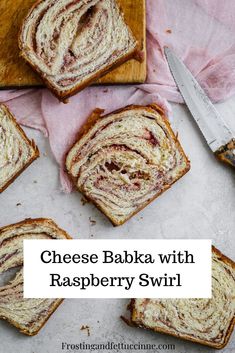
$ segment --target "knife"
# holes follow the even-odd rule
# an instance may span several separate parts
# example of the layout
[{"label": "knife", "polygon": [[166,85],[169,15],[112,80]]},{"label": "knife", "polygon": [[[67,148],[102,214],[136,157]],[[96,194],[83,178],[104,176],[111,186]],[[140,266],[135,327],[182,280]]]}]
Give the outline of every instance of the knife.
[{"label": "knife", "polygon": [[166,58],[173,77],[190,111],[201,131],[214,155],[221,161],[231,166],[235,167],[235,136],[226,124],[202,88],[182,61],[174,54],[172,50],[167,47],[164,48]]}]

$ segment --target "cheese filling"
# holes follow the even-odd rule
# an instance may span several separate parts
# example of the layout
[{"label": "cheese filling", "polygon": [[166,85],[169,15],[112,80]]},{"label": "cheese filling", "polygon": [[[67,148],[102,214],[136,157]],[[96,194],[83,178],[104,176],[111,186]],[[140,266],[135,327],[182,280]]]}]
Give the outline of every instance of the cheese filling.
[{"label": "cheese filling", "polygon": [[0,189],[18,173],[27,164],[31,157],[34,152],[34,150],[22,137],[16,126],[10,118],[9,118],[4,110],[0,108]]},{"label": "cheese filling", "polygon": [[230,324],[235,314],[235,272],[229,265],[219,259],[215,253],[213,255],[213,265],[212,269],[213,281],[212,280],[213,292],[212,299],[137,299],[135,300],[133,321],[139,325],[154,329],[166,330],[166,332],[197,339],[218,344],[223,343]]},{"label": "cheese filling", "polygon": [[[4,286],[0,287],[0,318],[5,318],[15,323],[23,329],[33,333],[38,329],[39,329],[53,309],[58,300],[54,299],[23,299],[23,269],[21,268],[17,273],[14,279]],[[41,223],[37,224],[34,223],[22,225],[13,229],[3,230],[0,233],[0,275],[17,266],[22,266],[23,262],[23,239],[66,239],[62,231],[61,231],[53,225],[45,225]]]},{"label": "cheese filling", "polygon": [[118,114],[111,115],[99,121],[71,150],[67,158],[67,169],[76,181],[77,188],[91,199],[116,220],[122,222],[142,205],[149,201],[155,196],[159,194],[176,179],[179,174],[187,167],[187,161],[167,128],[160,115],[139,109],[137,110],[128,110]]},{"label": "cheese filling", "polygon": [[34,64],[56,89],[63,91],[69,90],[75,85],[84,81],[106,67],[113,64],[120,58],[133,51],[136,46],[136,42],[125,23],[116,3],[116,0],[63,0],[59,1],[51,0],[46,0],[39,3],[31,12],[26,21],[21,34],[21,40],[23,44],[22,49],[28,59]]}]

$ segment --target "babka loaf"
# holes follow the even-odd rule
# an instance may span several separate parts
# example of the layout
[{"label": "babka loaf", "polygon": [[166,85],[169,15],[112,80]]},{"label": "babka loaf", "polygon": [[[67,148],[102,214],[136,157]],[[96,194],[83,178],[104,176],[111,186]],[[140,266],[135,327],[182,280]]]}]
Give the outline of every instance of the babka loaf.
[{"label": "babka loaf", "polygon": [[90,200],[117,226],[122,224],[152,201],[167,189],[190,169],[190,164],[161,109],[156,104],[147,106],[130,106],[105,116],[101,117],[102,111],[97,109],[91,116],[78,137],[78,141],[68,153],[66,161],[67,171],[71,176],[77,188]]},{"label": "babka loaf", "polygon": [[19,39],[19,46],[23,57],[40,75],[47,85],[60,100],[64,100],[81,90],[115,67],[135,56],[137,49],[137,43],[130,30],[124,21],[123,15],[118,6],[116,0],[41,0],[35,4],[26,18],[23,24]]},{"label": "babka loaf", "polygon": [[21,266],[14,279],[6,285],[0,288],[0,318],[6,320],[15,326],[23,333],[30,336],[36,335],[62,301],[61,299],[23,299],[23,271],[22,267],[23,263],[23,239],[65,239],[70,238],[66,232],[57,227],[57,226],[52,220],[46,219],[35,219],[33,220],[26,220],[22,222],[2,228],[0,230],[0,274],[1,274],[15,267]]},{"label": "babka loaf", "polygon": [[37,147],[34,142],[29,140],[10,112],[7,107],[2,104],[0,106],[0,193],[6,189],[24,169],[30,165],[35,159],[39,157],[39,152]]},{"label": "babka loaf", "polygon": [[227,344],[234,327],[235,321],[235,263],[226,257],[217,249],[213,247],[212,270],[212,299],[132,299],[130,306],[132,324],[136,326],[175,336],[179,338],[199,343],[218,349],[222,349]]}]

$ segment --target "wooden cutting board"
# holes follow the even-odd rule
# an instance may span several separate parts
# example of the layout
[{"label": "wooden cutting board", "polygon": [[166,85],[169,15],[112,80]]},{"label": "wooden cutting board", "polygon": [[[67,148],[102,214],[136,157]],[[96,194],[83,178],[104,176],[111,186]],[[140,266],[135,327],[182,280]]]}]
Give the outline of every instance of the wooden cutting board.
[{"label": "wooden cutting board", "polygon": [[[18,42],[18,34],[22,22],[35,0],[0,0],[0,88],[28,87],[29,86],[41,86],[42,82],[38,77],[19,55]],[[120,83],[141,83],[145,81],[146,77],[146,23],[145,0],[118,0],[125,16],[126,21],[129,25],[144,51],[145,55],[144,62],[140,63],[135,60],[131,60],[108,74],[98,81],[98,83],[107,83],[111,84]]]}]

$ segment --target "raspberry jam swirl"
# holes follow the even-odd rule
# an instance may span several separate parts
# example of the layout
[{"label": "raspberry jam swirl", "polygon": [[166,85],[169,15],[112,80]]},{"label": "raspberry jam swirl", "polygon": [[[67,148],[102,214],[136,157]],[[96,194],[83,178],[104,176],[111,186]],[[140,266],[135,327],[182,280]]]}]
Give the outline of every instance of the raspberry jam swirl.
[{"label": "raspberry jam swirl", "polygon": [[33,149],[25,140],[19,132],[16,126],[12,120],[7,114],[4,108],[0,106],[0,189],[9,181],[10,181],[15,174],[22,169],[27,162],[31,157]]},{"label": "raspberry jam swirl", "polygon": [[66,91],[81,83],[94,75],[101,70],[113,64],[131,50],[136,47],[136,42],[125,23],[115,0],[46,0],[38,3],[31,11],[25,21],[22,30],[20,38],[20,44],[23,55],[26,60],[30,61],[55,88],[60,91]]},{"label": "raspberry jam swirl", "polygon": [[230,325],[234,319],[235,311],[235,272],[234,267],[222,258],[220,254],[214,251],[212,265],[212,299],[134,299],[132,318],[135,324],[159,331],[169,333],[189,339],[201,340],[206,344],[213,346],[224,345]]},{"label": "raspberry jam swirl", "polygon": [[169,131],[161,116],[151,109],[136,108],[127,110],[99,119],[95,124],[70,151],[67,158],[67,168],[74,180],[78,189],[99,206],[106,213],[112,213],[117,221],[121,222],[151,200],[158,195],[172,183],[180,172],[187,167],[187,162],[183,157],[182,152],[179,148],[174,136]]},{"label": "raspberry jam swirl", "polygon": [[57,228],[53,222],[49,221],[45,225],[43,221],[26,221],[15,225],[0,229],[0,276],[6,275],[8,270],[19,267],[18,271],[13,279],[4,285],[0,287],[0,318],[5,319],[12,323],[16,326],[21,328],[22,331],[26,330],[30,334],[34,334],[44,323],[54,306],[58,300],[54,299],[23,299],[23,240],[26,239],[66,239],[62,231]]}]

